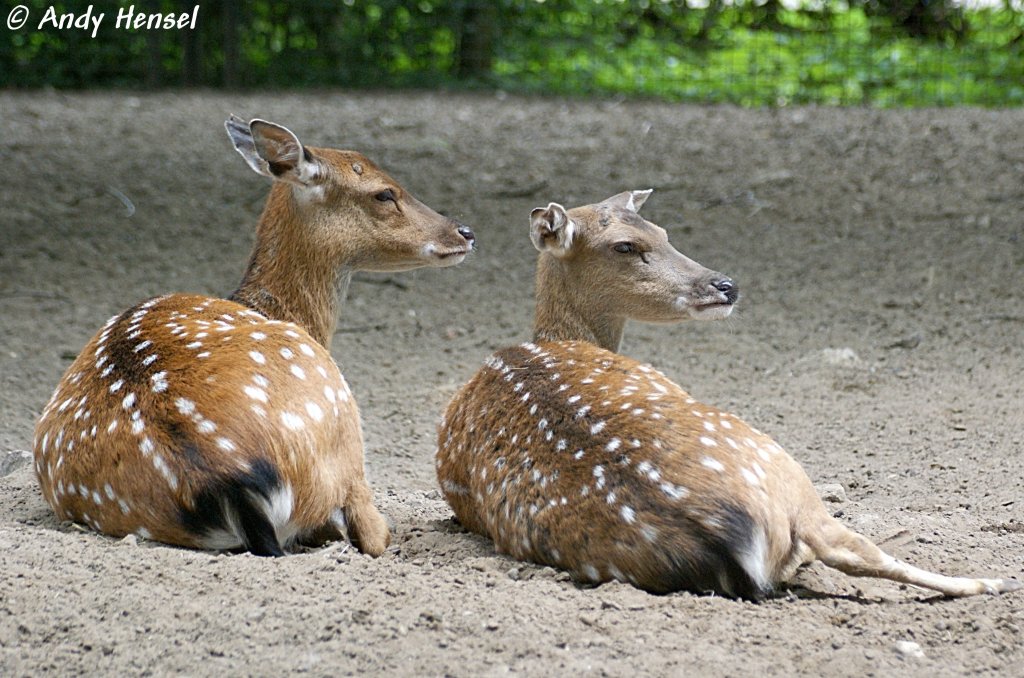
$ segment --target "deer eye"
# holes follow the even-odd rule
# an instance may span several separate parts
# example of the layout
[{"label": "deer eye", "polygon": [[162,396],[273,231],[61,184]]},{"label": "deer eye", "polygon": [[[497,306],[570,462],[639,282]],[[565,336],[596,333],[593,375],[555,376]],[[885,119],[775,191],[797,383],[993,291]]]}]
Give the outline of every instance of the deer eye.
[{"label": "deer eye", "polygon": [[387,189],[380,192],[375,195],[375,199],[381,202],[387,202],[389,201],[398,203],[394,191],[391,189]]},{"label": "deer eye", "polygon": [[638,252],[636,248],[632,243],[625,242],[621,242],[614,245],[612,249],[616,252],[623,254],[630,254]]}]

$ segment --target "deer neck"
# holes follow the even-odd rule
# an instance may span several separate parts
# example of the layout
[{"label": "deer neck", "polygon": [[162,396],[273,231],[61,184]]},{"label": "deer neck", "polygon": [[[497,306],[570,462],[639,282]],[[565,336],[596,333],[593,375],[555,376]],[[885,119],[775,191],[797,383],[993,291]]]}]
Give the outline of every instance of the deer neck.
[{"label": "deer neck", "polygon": [[302,208],[297,202],[290,186],[275,183],[257,227],[256,241],[241,283],[230,298],[251,308],[272,319],[295,323],[304,328],[318,343],[329,349],[338,320],[341,303],[345,296],[353,271],[349,262],[353,257],[345,253],[329,253],[317,243],[314,234],[316,229],[310,226],[307,218],[297,212]]},{"label": "deer neck", "polygon": [[550,255],[542,254],[539,259],[536,281],[536,304],[534,328],[534,340],[539,341],[587,341],[614,352],[618,351],[624,331],[625,317],[609,315],[598,310],[603,304],[590,302],[580,294],[589,295],[601,292],[580,287],[579,282],[571,276],[566,263]]}]

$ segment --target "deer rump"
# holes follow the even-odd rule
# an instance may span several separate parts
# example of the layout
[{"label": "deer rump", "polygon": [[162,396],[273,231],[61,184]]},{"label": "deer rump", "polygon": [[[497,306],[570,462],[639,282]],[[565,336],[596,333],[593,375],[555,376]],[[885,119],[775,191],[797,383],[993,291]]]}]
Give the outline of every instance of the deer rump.
[{"label": "deer rump", "polygon": [[[469,529],[491,538],[500,552],[567,570],[580,582],[625,581],[655,594],[676,591],[713,592],[754,601],[762,598],[773,590],[766,572],[766,542],[762,516],[756,516],[724,486],[716,487],[717,473],[675,448],[673,434],[679,435],[671,410],[680,408],[688,395],[651,367],[578,341],[546,343],[509,348],[495,354],[455,399],[442,427],[438,464],[444,491],[459,520]],[[697,434],[681,433],[696,442]]]}]

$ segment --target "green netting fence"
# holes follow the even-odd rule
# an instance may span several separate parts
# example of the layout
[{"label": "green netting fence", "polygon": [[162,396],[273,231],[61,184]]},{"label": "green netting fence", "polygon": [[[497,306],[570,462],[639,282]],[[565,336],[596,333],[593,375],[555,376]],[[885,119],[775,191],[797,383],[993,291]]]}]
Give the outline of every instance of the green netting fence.
[{"label": "green netting fence", "polygon": [[[800,104],[895,106],[1015,106],[1024,103],[1024,0],[472,0],[400,2],[396,0],[301,0],[290,2],[223,0],[200,2],[195,30],[115,30],[114,17],[128,3],[20,1],[6,6],[24,5],[33,17],[22,29],[0,32],[0,87],[107,87],[152,88],[189,86],[247,88],[481,88],[554,95],[651,97],[677,101],[730,102],[748,106]],[[94,38],[85,30],[37,25],[48,9],[80,18],[90,4],[108,16]],[[137,13],[189,13],[197,3],[168,0],[141,0],[131,5]]]}]

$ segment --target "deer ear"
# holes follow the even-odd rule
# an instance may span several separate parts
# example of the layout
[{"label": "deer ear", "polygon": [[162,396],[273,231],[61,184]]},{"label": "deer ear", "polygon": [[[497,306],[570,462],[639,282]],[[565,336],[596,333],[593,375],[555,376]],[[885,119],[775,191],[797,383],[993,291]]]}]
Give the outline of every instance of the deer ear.
[{"label": "deer ear", "polygon": [[316,162],[293,133],[283,126],[256,118],[248,123],[232,115],[226,122],[225,126],[235,148],[253,170],[262,175],[307,187],[318,176],[318,166]]},{"label": "deer ear", "polygon": [[558,257],[564,257],[571,248],[576,234],[577,226],[568,216],[563,206],[552,202],[545,208],[538,207],[531,211],[531,228],[530,232],[531,240],[538,251],[543,252],[547,251]]},{"label": "deer ear", "polygon": [[615,195],[603,201],[603,203],[612,206],[624,208],[637,213],[653,191],[653,189],[647,189],[645,190],[638,190],[626,191]]}]

